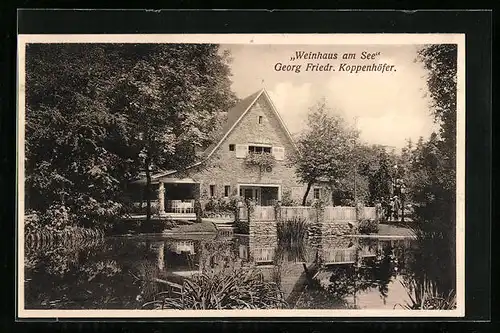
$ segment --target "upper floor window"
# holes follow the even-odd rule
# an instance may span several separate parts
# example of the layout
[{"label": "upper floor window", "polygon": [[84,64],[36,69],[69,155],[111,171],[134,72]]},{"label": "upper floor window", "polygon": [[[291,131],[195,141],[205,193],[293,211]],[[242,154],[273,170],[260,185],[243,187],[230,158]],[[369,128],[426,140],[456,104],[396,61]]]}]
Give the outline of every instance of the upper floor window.
[{"label": "upper floor window", "polygon": [[320,199],[320,188],[314,188],[313,191],[313,198],[316,199]]},{"label": "upper floor window", "polygon": [[248,152],[253,153],[271,153],[271,147],[264,146],[260,146],[250,145],[252,146],[248,146]]},{"label": "upper floor window", "polygon": [[235,151],[235,144],[229,144],[229,151]]},{"label": "upper floor window", "polygon": [[258,123],[261,124],[262,124],[263,117],[261,116],[259,116],[258,119]]}]

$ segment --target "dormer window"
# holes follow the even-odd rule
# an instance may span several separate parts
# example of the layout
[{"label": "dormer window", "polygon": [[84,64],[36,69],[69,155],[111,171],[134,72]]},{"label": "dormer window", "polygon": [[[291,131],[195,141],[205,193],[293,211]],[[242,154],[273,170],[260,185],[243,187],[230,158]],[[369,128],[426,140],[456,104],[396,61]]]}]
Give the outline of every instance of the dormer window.
[{"label": "dormer window", "polygon": [[261,116],[259,116],[258,119],[258,123],[261,124],[262,124],[263,117]]}]

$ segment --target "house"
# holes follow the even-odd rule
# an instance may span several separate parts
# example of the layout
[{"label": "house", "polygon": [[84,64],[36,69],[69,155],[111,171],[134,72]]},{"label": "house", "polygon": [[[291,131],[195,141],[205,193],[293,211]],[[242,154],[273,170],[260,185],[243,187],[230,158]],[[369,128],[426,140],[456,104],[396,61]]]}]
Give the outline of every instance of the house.
[{"label": "house", "polygon": [[[227,112],[227,121],[223,127],[218,140],[204,150],[200,162],[183,171],[171,170],[152,175],[152,183],[158,185],[158,209],[160,214],[168,213],[175,214],[193,214],[193,200],[199,198],[203,205],[213,198],[229,198],[236,196],[253,199],[257,205],[266,206],[272,205],[278,200],[282,200],[284,195],[300,204],[307,187],[296,177],[295,168],[289,163],[291,154],[297,152],[297,147],[281,117],[272,102],[268,93],[263,89],[242,100]],[[326,183],[311,187],[308,200],[320,199],[330,204],[331,197]]]}]

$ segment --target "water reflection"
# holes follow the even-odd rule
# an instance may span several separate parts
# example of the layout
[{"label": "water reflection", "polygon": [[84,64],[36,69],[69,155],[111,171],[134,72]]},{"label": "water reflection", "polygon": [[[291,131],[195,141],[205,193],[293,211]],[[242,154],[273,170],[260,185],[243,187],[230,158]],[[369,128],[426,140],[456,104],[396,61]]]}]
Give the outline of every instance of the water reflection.
[{"label": "water reflection", "polygon": [[399,281],[406,271],[407,252],[412,250],[411,240],[388,240],[345,237],[307,237],[305,241],[287,245],[279,242],[276,235],[226,235],[204,235],[167,238],[161,235],[128,237],[112,237],[96,242],[79,246],[55,246],[43,249],[26,249],[25,286],[26,308],[33,309],[53,308],[68,309],[137,309],[164,289],[162,283],[166,281],[179,284],[196,274],[222,266],[232,265],[256,267],[263,273],[266,280],[276,282],[291,308],[392,308],[406,300],[406,293]]}]

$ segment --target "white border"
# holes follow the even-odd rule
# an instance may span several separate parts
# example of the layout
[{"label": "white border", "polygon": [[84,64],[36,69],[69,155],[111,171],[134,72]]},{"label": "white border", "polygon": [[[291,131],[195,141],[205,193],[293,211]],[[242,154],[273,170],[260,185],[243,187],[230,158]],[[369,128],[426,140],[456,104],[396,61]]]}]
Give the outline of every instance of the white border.
[{"label": "white border", "polygon": [[457,310],[369,310],[365,309],[355,310],[24,310],[24,223],[18,223],[17,247],[18,251],[18,290],[17,309],[19,318],[179,318],[266,317],[318,317],[322,318],[347,317],[463,317],[465,313],[465,107],[465,34],[459,34],[169,34],[135,34],[133,35],[18,35],[18,122],[17,133],[18,137],[17,172],[18,189],[17,210],[18,221],[24,221],[24,159],[25,95],[25,44],[30,43],[200,43],[246,44],[343,45],[387,45],[434,44],[451,43],[458,44],[458,55],[457,126],[457,153],[456,157],[457,211],[456,219],[457,231],[456,237],[457,301]]}]

